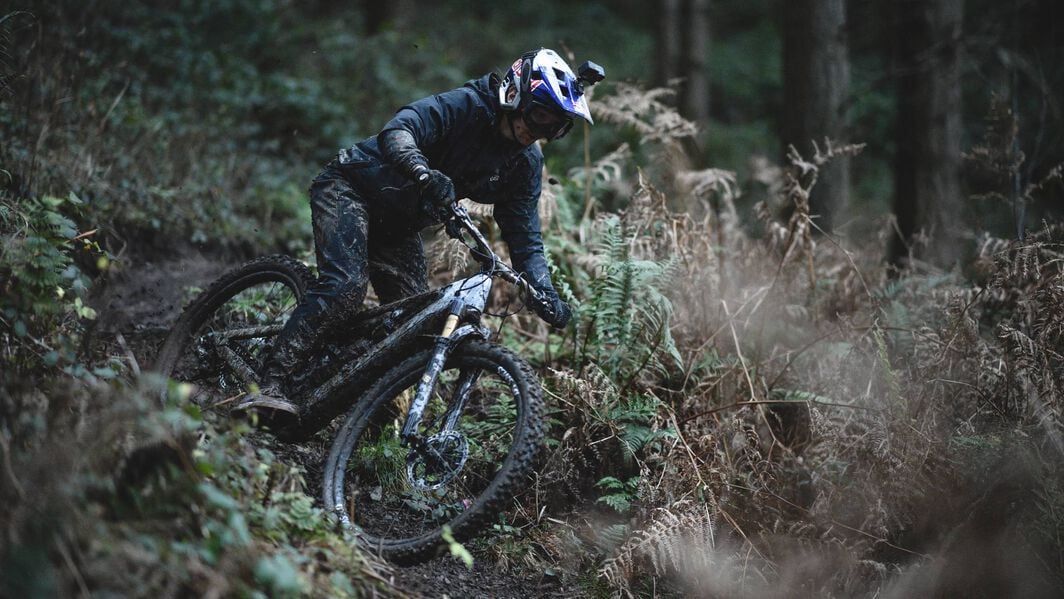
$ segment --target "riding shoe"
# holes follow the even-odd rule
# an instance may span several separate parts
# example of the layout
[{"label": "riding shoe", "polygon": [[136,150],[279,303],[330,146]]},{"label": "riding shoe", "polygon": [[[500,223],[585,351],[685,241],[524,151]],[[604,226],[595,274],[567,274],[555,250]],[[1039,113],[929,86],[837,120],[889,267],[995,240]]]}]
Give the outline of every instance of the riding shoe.
[{"label": "riding shoe", "polygon": [[275,340],[265,360],[263,368],[264,375],[259,389],[246,395],[233,409],[234,413],[254,413],[258,422],[265,425],[276,432],[293,429],[299,423],[300,413],[299,407],[286,396],[284,381],[290,380],[307,355],[313,351],[318,338],[323,318],[319,313],[308,317],[294,318],[285,327]]}]

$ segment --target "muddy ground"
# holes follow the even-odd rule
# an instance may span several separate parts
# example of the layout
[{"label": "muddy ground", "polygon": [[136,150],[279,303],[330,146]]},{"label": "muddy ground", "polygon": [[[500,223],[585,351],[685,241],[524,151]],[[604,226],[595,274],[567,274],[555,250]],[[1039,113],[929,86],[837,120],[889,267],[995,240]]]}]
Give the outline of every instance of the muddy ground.
[{"label": "muddy ground", "polygon": [[[120,339],[130,360],[143,370],[150,368],[156,353],[170,327],[179,315],[183,300],[190,297],[189,288],[205,288],[226,270],[239,264],[239,260],[225,260],[213,255],[191,251],[168,259],[155,260],[135,265],[121,265],[110,272],[96,286],[97,292],[94,304],[99,314],[94,331],[96,340]],[[497,570],[490,556],[480,554],[474,549],[474,565],[471,570],[453,557],[446,556],[418,565],[394,568],[386,575],[400,592],[413,597],[490,598],[559,597],[580,597],[584,595],[574,582],[541,572]],[[328,446],[327,439],[317,439],[285,453],[301,462],[307,472],[309,492],[317,498],[316,488],[320,485],[320,463]]]}]

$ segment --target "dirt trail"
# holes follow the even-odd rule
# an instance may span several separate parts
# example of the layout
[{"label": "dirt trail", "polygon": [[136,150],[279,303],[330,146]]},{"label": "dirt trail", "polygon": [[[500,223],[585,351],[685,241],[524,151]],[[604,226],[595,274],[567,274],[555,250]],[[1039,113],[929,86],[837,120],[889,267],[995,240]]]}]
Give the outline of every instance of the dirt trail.
[{"label": "dirt trail", "polygon": [[188,253],[169,260],[159,260],[121,266],[109,273],[107,281],[97,282],[98,292],[91,303],[99,315],[93,330],[98,338],[108,338],[120,334],[130,345],[135,358],[142,369],[150,366],[154,360],[158,347],[180,313],[183,300],[189,298],[189,288],[203,288],[228,268],[235,265],[198,253]]},{"label": "dirt trail", "polygon": [[446,556],[419,565],[395,568],[394,577],[396,587],[414,597],[434,598],[449,597],[453,599],[505,599],[583,597],[583,593],[576,586],[563,584],[558,578],[540,573],[517,573],[496,571],[487,557],[474,554],[474,565],[471,570],[454,558]]},{"label": "dirt trail", "polygon": [[[111,273],[107,282],[98,284],[98,292],[92,303],[99,313],[95,326],[96,339],[110,339],[120,334],[139,365],[144,370],[153,363],[159,346],[180,312],[183,300],[190,299],[189,288],[205,288],[225,271],[239,264],[240,260],[220,260],[216,257],[198,253],[188,253],[166,260],[157,260],[125,268]],[[390,575],[397,590],[412,597],[447,597],[464,599],[546,597],[579,597],[583,595],[577,587],[540,572],[497,572],[487,555],[475,555],[474,567],[470,570],[454,558],[446,556],[415,566],[394,567]],[[304,447],[293,448],[306,469],[311,493],[317,498],[316,488],[320,483],[320,466],[315,461],[316,448],[322,443],[311,443]],[[319,464],[325,455],[316,455]]]}]

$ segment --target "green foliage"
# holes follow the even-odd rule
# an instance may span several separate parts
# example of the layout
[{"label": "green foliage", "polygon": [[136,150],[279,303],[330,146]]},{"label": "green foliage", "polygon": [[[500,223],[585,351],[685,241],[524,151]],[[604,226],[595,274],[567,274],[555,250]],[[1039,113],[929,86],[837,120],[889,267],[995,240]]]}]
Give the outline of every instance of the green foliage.
[{"label": "green foliage", "polygon": [[[367,563],[354,548],[354,540],[337,530],[308,494],[302,470],[260,443],[267,439],[242,424],[227,430],[225,424],[201,420],[195,411],[176,411],[165,417],[180,437],[194,436],[203,440],[187,455],[178,460],[184,466],[160,464],[139,484],[124,489],[114,500],[119,527],[104,534],[118,536],[119,543],[132,542],[121,523],[158,520],[169,524],[151,537],[151,545],[165,563],[177,558],[201,561],[207,568],[222,571],[243,563],[231,584],[242,592],[260,591],[268,596],[305,596],[312,593],[333,596],[359,596]],[[121,551],[111,554],[106,551],[96,559],[108,560],[121,559]],[[171,577],[184,570],[176,563],[169,563]]]},{"label": "green foliage", "polygon": [[363,464],[372,465],[374,479],[381,483],[382,491],[391,494],[399,493],[406,487],[405,454],[401,442],[397,436],[381,435],[376,444],[363,446],[359,448],[357,459]]},{"label": "green foliage", "polygon": [[5,366],[6,384],[28,383],[44,369],[54,373],[59,370],[92,380],[97,377],[114,378],[118,364],[91,365],[79,360],[77,346],[83,332],[83,323],[97,318],[96,311],[86,303],[91,282],[82,265],[87,262],[101,269],[107,268],[109,260],[89,238],[90,234],[80,235],[75,219],[81,217],[85,204],[72,192],[65,197],[47,196],[14,201],[0,195],[0,336],[5,342],[5,350],[0,358]]},{"label": "green foliage", "polygon": [[[191,2],[172,7],[106,2],[91,6],[69,1],[35,6],[25,18],[48,24],[50,34],[37,43],[25,26],[12,32],[11,67],[21,75],[13,80],[14,95],[0,98],[0,114],[15,116],[11,123],[0,121],[0,162],[10,173],[0,188],[10,187],[13,196],[36,195],[72,188],[91,206],[93,219],[101,224],[101,243],[134,240],[165,247],[183,243],[239,245],[306,244],[310,231],[303,183],[312,168],[303,154],[319,146],[319,131],[340,120],[339,104],[326,102],[313,76],[298,78],[276,68],[287,59],[284,44],[293,41],[294,30],[284,25],[286,3],[236,0],[225,2]],[[55,105],[54,112],[34,111],[36,104]],[[84,23],[84,30],[68,30],[75,22]]]},{"label": "green foliage", "polygon": [[[88,280],[74,263],[72,254],[75,249],[75,239],[78,235],[78,228],[71,216],[76,216],[83,204],[72,192],[65,198],[47,196],[18,203],[3,201],[2,223],[4,240],[0,263],[0,279],[4,287],[2,307],[15,322],[22,330],[46,328],[49,319],[66,312],[64,300],[69,293],[71,303],[80,297],[88,288]],[[83,315],[90,318],[95,317],[91,312],[83,311]],[[41,326],[33,326],[39,318]]]},{"label": "green foliage", "polygon": [[633,502],[636,498],[641,480],[639,476],[630,478],[624,481],[611,476],[607,476],[601,479],[595,484],[605,492],[595,501],[606,504],[619,513],[624,514],[630,511]]},{"label": "green foliage", "polygon": [[278,553],[273,555],[260,558],[254,567],[254,580],[263,587],[266,595],[272,597],[294,597],[306,595],[309,591],[308,587],[301,578],[298,570],[289,556]]},{"label": "green foliage", "polygon": [[609,420],[619,426],[619,435],[626,457],[631,458],[638,456],[650,447],[656,441],[675,437],[675,431],[661,425],[660,411],[662,407],[660,400],[649,394],[631,394],[624,397],[609,412]]},{"label": "green foliage", "polygon": [[[371,578],[374,566],[357,550],[355,539],[337,527],[308,494],[301,463],[303,452],[284,447],[277,451],[270,438],[244,424],[206,418],[194,407],[159,409],[159,385],[147,377],[133,384],[87,385],[77,380],[49,391],[49,400],[65,418],[52,417],[45,432],[29,443],[10,444],[8,424],[0,419],[0,445],[10,469],[0,483],[5,509],[0,519],[4,533],[0,545],[0,596],[24,596],[33,589],[85,588],[89,593],[110,596],[149,596],[163,594],[290,597],[305,596],[356,597],[381,592]],[[61,554],[67,548],[77,552],[78,570],[72,570]],[[69,405],[93,406],[91,414],[73,409]]]},{"label": "green foliage", "polygon": [[442,532],[442,536],[448,547],[451,556],[461,560],[468,569],[472,569],[474,563],[474,559],[471,553],[459,542],[455,539],[449,526],[445,526]]}]

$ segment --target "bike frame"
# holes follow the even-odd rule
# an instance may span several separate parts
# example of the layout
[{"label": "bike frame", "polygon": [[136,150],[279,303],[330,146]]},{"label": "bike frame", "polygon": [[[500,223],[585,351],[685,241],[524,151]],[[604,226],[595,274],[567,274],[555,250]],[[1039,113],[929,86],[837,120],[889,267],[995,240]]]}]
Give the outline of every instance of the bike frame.
[{"label": "bike frame", "polygon": [[[415,434],[423,412],[448,357],[464,341],[470,338],[488,339],[492,332],[480,324],[495,278],[502,278],[516,285],[534,301],[542,301],[541,295],[518,273],[503,263],[469,217],[468,212],[458,204],[452,204],[447,233],[466,245],[482,267],[479,273],[456,281],[444,287],[363,312],[353,320],[346,333],[354,344],[359,340],[376,340],[357,360],[343,365],[335,374],[301,398],[300,421],[284,434],[293,439],[305,438],[317,432],[352,405],[390,365],[431,343],[432,354],[420,381],[400,437],[409,444],[421,445]],[[210,340],[233,371],[250,383],[258,379],[254,369],[227,345],[226,341],[264,336],[279,333],[281,326],[246,328],[215,333]],[[453,427],[461,413],[466,396],[480,373],[463,373],[454,401],[444,418],[443,431]]]},{"label": "bike frame", "polygon": [[403,431],[411,430],[416,424],[448,356],[461,342],[471,337],[487,339],[492,333],[480,325],[479,318],[486,306],[492,285],[493,278],[483,272],[474,276],[456,281],[436,292],[437,297],[427,306],[411,314],[395,314],[402,323],[392,332],[374,344],[358,359],[345,365],[334,375],[303,398],[301,404],[300,432],[311,435],[352,405],[380,375],[386,368],[415,350],[424,346],[426,341],[434,337],[433,352],[410,410],[411,416],[417,415]]}]

